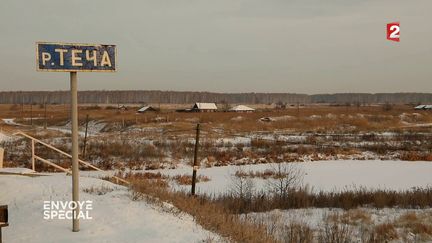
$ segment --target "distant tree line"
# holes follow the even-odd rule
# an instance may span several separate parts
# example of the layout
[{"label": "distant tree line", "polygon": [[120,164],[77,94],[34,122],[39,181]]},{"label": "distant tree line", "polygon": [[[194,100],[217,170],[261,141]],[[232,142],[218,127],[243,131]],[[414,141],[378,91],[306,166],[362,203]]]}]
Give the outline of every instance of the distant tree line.
[{"label": "distant tree line", "polygon": [[[109,104],[134,103],[138,104],[147,103],[182,104],[189,104],[197,102],[234,103],[238,104],[242,103],[247,104],[271,104],[275,103],[296,104],[325,103],[340,105],[364,105],[381,103],[400,104],[432,104],[432,93],[378,93],[374,94],[366,93],[347,93],[325,94],[317,94],[313,95],[289,93],[224,93],[202,92],[158,91],[79,91],[78,97],[80,103],[91,104]],[[0,103],[3,104],[65,104],[70,103],[69,91],[2,91],[0,94]]]}]

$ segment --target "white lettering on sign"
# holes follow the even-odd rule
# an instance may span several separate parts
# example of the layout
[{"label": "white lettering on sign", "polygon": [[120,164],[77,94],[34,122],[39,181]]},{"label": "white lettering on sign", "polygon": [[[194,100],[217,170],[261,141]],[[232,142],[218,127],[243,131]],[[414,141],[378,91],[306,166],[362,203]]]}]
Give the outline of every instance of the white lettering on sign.
[{"label": "white lettering on sign", "polygon": [[59,53],[60,57],[60,65],[63,66],[64,66],[64,53],[68,51],[65,49],[55,49],[55,52]]},{"label": "white lettering on sign", "polygon": [[51,60],[51,54],[46,52],[42,52],[42,61],[43,65],[46,65],[46,62],[50,60]]},{"label": "white lettering on sign", "polygon": [[77,54],[81,54],[82,52],[82,50],[72,50],[72,55],[71,59],[72,63],[72,66],[80,66],[84,65],[80,62],[77,61],[80,61],[83,59],[79,56],[77,56]]},{"label": "white lettering on sign", "polygon": [[94,44],[96,45],[88,44],[56,43],[42,42],[37,42],[36,45],[37,54],[36,58],[37,64],[37,71],[42,71],[65,72],[69,71],[76,72],[116,72],[116,46],[112,45]]},{"label": "white lettering on sign", "polygon": [[104,51],[101,62],[101,66],[107,66],[111,67],[111,61],[110,59],[107,51]]},{"label": "white lettering on sign", "polygon": [[86,50],[86,57],[87,61],[93,61],[94,66],[96,67],[97,65],[97,55],[95,50],[92,51],[92,53],[93,53],[91,57],[90,57],[89,53],[91,52],[88,50]]}]

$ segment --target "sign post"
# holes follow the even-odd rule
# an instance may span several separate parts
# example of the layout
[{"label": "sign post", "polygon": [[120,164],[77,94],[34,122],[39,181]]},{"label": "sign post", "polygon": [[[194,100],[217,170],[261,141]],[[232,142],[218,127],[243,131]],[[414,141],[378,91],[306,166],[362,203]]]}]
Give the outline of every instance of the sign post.
[{"label": "sign post", "polygon": [[[83,44],[36,42],[37,56],[37,71],[66,72],[70,72],[71,109],[71,120],[72,126],[71,130],[72,150],[72,200],[77,206],[79,201],[79,174],[78,151],[78,110],[77,79],[77,72],[116,72],[116,45],[99,45]],[[79,207],[75,207],[73,214],[73,232],[79,232]]]},{"label": "sign post", "polygon": [[[71,134],[72,138],[72,171],[72,199],[75,203],[79,201],[79,175],[78,152],[78,108],[77,85],[77,72],[70,72],[70,80],[71,102],[71,116],[72,130]],[[79,220],[74,217],[73,220],[73,232],[79,232]],[[73,214],[75,215],[79,215],[79,207],[75,207]]]}]

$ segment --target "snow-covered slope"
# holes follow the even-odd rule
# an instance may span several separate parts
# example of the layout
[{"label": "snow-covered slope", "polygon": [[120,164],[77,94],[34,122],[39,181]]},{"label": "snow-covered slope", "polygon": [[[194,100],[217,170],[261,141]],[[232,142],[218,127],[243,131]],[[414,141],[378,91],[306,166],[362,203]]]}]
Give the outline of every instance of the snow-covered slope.
[{"label": "snow-covered slope", "polygon": [[[204,230],[188,215],[177,216],[164,212],[141,201],[132,201],[126,188],[100,179],[81,177],[80,182],[81,186],[80,201],[93,200],[93,210],[89,212],[93,220],[80,220],[81,232],[71,233],[72,224],[71,220],[43,220],[43,201],[47,200],[60,201],[71,201],[71,177],[63,174],[55,174],[50,176],[32,177],[9,175],[0,175],[0,204],[7,204],[9,208],[9,218],[10,226],[3,229],[3,242],[144,242],[198,242],[210,238],[217,239],[216,235]],[[102,186],[112,191],[102,195],[91,194],[81,191],[86,188],[101,188]]]}]

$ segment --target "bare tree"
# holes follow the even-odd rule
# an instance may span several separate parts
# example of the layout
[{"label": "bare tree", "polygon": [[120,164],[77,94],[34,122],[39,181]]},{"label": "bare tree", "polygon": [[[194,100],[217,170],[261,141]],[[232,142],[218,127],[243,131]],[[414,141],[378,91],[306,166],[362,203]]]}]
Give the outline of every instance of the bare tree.
[{"label": "bare tree", "polygon": [[237,198],[244,199],[248,199],[252,198],[254,191],[254,183],[252,179],[248,177],[242,167],[239,167],[234,174],[231,175],[231,180],[230,193]]},{"label": "bare tree", "polygon": [[298,187],[302,184],[304,175],[304,173],[300,166],[296,163],[278,163],[272,166],[271,170],[272,170],[273,174],[272,178],[267,181],[267,188],[272,192],[279,196],[281,198],[287,198],[289,191]]}]

